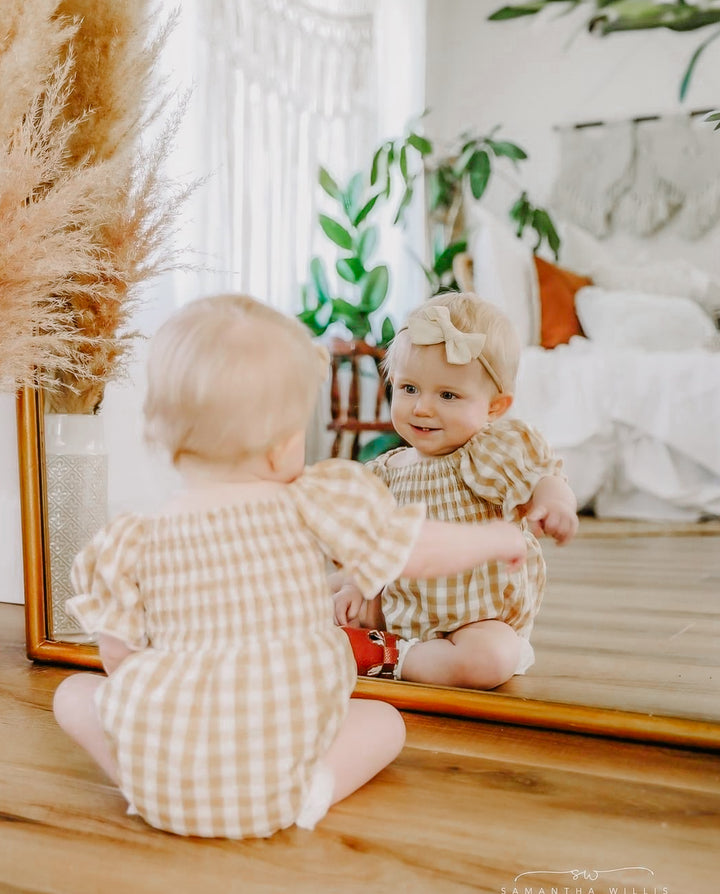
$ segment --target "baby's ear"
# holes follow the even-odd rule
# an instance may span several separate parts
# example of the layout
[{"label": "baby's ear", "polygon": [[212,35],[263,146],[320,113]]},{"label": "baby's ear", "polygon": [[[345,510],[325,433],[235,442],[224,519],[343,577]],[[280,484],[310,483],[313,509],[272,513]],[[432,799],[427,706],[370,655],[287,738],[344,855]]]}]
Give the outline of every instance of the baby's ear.
[{"label": "baby's ear", "polygon": [[490,402],[488,412],[488,418],[492,420],[494,419],[498,419],[506,413],[510,408],[513,402],[514,396],[508,393],[502,393],[494,397]]},{"label": "baby's ear", "polygon": [[328,372],[330,361],[330,355],[326,347],[318,342],[314,342],[314,347],[317,357],[317,367],[319,379],[322,381],[326,379]]}]

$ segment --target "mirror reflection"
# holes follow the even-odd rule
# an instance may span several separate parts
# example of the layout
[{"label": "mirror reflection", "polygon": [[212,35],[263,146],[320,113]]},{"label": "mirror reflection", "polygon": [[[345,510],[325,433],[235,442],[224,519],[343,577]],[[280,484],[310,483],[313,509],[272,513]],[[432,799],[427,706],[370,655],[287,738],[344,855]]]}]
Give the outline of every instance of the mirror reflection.
[{"label": "mirror reflection", "polygon": [[[451,271],[457,280],[502,307],[521,334],[522,348],[512,416],[537,426],[560,457],[582,511],[578,537],[564,548],[542,539],[549,580],[532,636],[537,661],[524,676],[514,676],[495,691],[515,697],[718,721],[717,618],[712,595],[717,592],[720,497],[720,355],[713,351],[720,276],[717,223],[720,213],[710,199],[720,171],[714,160],[711,129],[690,112],[712,106],[712,89],[696,78],[683,105],[676,102],[673,70],[680,76],[687,48],[656,33],[596,44],[584,33],[567,46],[573,22],[487,23],[492,3],[427,0],[399,24],[393,15],[403,4],[387,2],[363,21],[357,54],[392,41],[377,77],[385,87],[383,99],[363,102],[341,144],[333,141],[330,119],[341,103],[370,97],[370,84],[335,79],[346,95],[325,95],[326,106],[295,107],[297,128],[285,128],[292,102],[248,69],[238,75],[247,89],[242,105],[229,91],[200,92],[206,118],[193,107],[187,122],[202,141],[188,140],[210,181],[197,195],[189,241],[213,260],[198,273],[175,275],[155,288],[137,327],[149,335],[176,305],[198,295],[233,287],[269,297],[286,312],[299,311],[298,284],[312,281],[307,264],[318,256],[331,271],[336,259],[326,239],[282,225],[280,199],[256,172],[263,162],[279,173],[304,133],[316,136],[302,147],[313,173],[290,188],[293,213],[315,219],[332,196],[313,184],[320,163],[345,187],[353,171],[369,167],[374,142],[363,136],[371,118],[381,138],[396,138],[416,112],[431,109],[419,128],[440,154],[465,132],[489,134],[495,127],[529,154],[522,166],[492,156],[493,178],[479,201],[467,196],[454,223],[468,238]],[[108,384],[101,414],[108,456],[108,513],[153,510],[178,485],[172,469],[160,467],[142,445],[139,408],[144,390],[144,344],[139,342],[128,382]],[[404,230],[386,225],[371,267],[386,261],[391,273],[387,298],[373,321],[377,340],[386,315],[396,326],[429,292],[416,255],[423,256],[427,222],[419,185]],[[550,209],[562,240],[557,258],[547,241],[536,255],[534,234],[518,240],[507,207],[524,190],[534,205]],[[309,458],[317,460],[332,450],[330,393],[319,405]],[[252,59],[251,33],[228,31],[238,56]],[[362,395],[364,417],[374,417],[377,381],[367,369],[370,397]],[[403,66],[408,80],[399,86],[387,78],[389,58]],[[362,446],[378,434],[390,435],[386,407]],[[201,37],[217,50],[224,35],[203,27]],[[207,80],[217,79],[222,57],[216,53]],[[327,335],[353,335],[340,327]],[[267,145],[278,151],[268,163]]]}]

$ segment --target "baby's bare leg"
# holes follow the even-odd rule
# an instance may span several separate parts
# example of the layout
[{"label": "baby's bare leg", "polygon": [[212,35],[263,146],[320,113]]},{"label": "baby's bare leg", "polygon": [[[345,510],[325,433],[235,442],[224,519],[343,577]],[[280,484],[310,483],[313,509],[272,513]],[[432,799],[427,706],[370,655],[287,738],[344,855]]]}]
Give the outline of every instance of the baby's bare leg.
[{"label": "baby's bare leg", "polygon": [[431,640],[413,645],[408,651],[402,666],[402,680],[484,690],[493,688],[505,682],[513,676],[518,666],[521,646],[520,638],[513,628],[499,620],[487,620],[469,624],[455,631],[445,638]]},{"label": "baby's bare leg", "polygon": [[333,804],[345,798],[367,782],[396,758],[402,749],[405,739],[405,726],[401,714],[390,705],[380,701],[352,698],[348,715],[335,740],[326,754],[325,761],[334,774]]},{"label": "baby's bare leg", "polygon": [[113,782],[118,785],[117,767],[108,747],[105,735],[94,702],[94,694],[104,678],[93,674],[76,674],[65,679],[59,686],[54,695],[53,708],[56,719],[61,728],[80,745],[84,748]]}]

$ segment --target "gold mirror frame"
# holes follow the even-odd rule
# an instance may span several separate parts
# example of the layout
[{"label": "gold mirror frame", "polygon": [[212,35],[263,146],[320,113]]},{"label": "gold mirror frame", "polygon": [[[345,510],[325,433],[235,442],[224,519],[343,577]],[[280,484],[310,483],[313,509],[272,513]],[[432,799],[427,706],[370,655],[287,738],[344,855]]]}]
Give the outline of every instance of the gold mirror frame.
[{"label": "gold mirror frame", "polygon": [[[720,750],[720,725],[705,721],[516,697],[497,693],[361,678],[356,687],[356,696],[385,700],[401,710],[565,731],[686,747]],[[51,603],[48,550],[44,434],[42,395],[31,389],[23,389],[17,395],[17,419],[25,594],[26,638],[27,657],[33,661],[102,670],[97,648],[91,645],[55,641],[52,636],[49,607]]]},{"label": "gold mirror frame", "polygon": [[17,393],[17,421],[24,578],[26,641],[26,654],[29,659],[40,662],[63,664],[102,671],[102,665],[96,646],[53,640],[51,626],[51,594],[47,522],[47,495],[46,490],[44,420],[42,394],[26,387]]}]

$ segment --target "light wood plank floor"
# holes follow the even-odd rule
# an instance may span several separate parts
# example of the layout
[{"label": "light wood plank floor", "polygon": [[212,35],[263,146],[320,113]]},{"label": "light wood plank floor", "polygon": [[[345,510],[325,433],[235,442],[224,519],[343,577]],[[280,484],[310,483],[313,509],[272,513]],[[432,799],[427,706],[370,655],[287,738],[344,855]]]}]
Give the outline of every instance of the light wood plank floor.
[{"label": "light wood plank floor", "polygon": [[[69,670],[31,665],[24,657],[21,606],[0,605],[0,893],[95,894],[110,892],[203,892],[302,892],[442,894],[447,892],[608,894],[616,887],[620,894],[715,894],[720,888],[720,755],[420,715],[407,715],[408,742],[399,759],[362,790],[334,808],[313,833],[291,829],[266,840],[237,842],[185,839],[151,830],[139,818],[125,816],[123,799],[82,752],[56,727],[50,709],[53,690]],[[595,881],[582,877],[603,870]]]},{"label": "light wood plank floor", "polygon": [[498,690],[504,694],[720,722],[720,536],[582,536],[565,548],[543,543],[548,565],[548,586],[533,637],[537,659],[535,665],[525,677],[515,677]]}]

